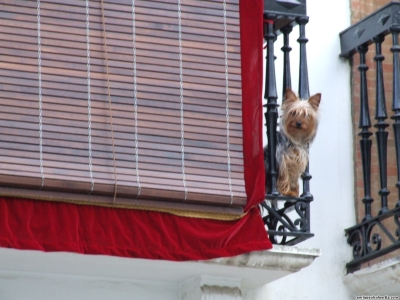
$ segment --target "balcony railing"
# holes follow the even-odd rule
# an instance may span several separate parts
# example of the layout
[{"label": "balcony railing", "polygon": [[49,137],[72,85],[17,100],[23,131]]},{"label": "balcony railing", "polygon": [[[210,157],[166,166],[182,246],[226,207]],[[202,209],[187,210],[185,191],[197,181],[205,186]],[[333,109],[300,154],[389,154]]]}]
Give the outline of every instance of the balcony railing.
[{"label": "balcony railing", "polygon": [[262,205],[265,211],[263,219],[268,231],[271,242],[275,244],[293,245],[313,236],[310,232],[310,203],[313,199],[310,189],[310,181],[311,177],[308,166],[302,176],[303,184],[303,193],[297,198],[280,195],[277,189],[277,180],[278,174],[275,156],[276,150],[278,111],[278,94],[276,85],[274,45],[278,34],[283,34],[283,43],[282,48],[284,60],[283,71],[283,95],[288,87],[292,89],[290,63],[290,53],[292,49],[289,44],[289,36],[292,32],[293,27],[298,25],[300,34],[297,40],[300,48],[299,83],[298,95],[303,99],[309,99],[309,89],[306,48],[307,39],[305,33],[305,27],[309,19],[306,14],[306,0],[264,0],[264,37],[267,43],[265,91],[266,106],[266,129],[268,141],[268,146],[266,156],[266,172],[267,180],[266,185],[267,191],[266,200]]},{"label": "balcony railing", "polygon": [[[360,90],[359,135],[360,139],[359,146],[361,157],[363,184],[363,196],[364,214],[360,223],[345,230],[349,243],[353,248],[353,260],[347,264],[348,271],[352,272],[360,268],[361,264],[394,251],[400,247],[400,63],[399,59],[400,49],[398,37],[400,30],[400,21],[398,17],[400,13],[400,3],[392,2],[340,33],[341,47],[341,56],[353,60],[353,56],[359,55]],[[371,191],[371,147],[373,142],[371,128],[370,112],[368,100],[367,53],[371,44],[375,49],[375,90],[375,133],[377,148],[377,159],[380,183],[378,192],[380,199],[379,211],[374,215],[372,207],[374,200]],[[386,108],[384,71],[383,64],[382,44],[387,34],[391,34],[392,44],[390,50],[393,54],[392,111],[392,131],[388,120],[388,113]],[[388,187],[388,135],[394,135],[394,144],[397,166],[397,181],[395,185],[398,190],[397,202],[389,204],[388,199],[390,187]]]}]

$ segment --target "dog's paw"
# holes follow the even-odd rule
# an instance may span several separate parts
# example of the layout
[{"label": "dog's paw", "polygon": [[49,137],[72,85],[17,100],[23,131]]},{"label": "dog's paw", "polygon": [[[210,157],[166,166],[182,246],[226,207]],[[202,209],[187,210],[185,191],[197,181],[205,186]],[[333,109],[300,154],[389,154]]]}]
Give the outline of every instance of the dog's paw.
[{"label": "dog's paw", "polygon": [[288,191],[287,193],[283,194],[284,196],[293,197],[299,197],[299,192],[297,191]]}]

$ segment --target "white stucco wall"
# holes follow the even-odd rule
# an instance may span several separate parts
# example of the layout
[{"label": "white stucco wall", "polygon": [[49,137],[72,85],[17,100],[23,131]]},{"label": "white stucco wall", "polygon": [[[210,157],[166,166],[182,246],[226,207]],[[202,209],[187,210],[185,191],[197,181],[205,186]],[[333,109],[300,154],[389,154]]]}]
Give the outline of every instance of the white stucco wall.
[{"label": "white stucco wall", "polygon": [[1,299],[14,300],[39,300],[46,299],[69,300],[73,299],[78,300],[94,299],[98,300],[115,299],[123,300],[140,299],[152,299],[175,300],[180,299],[179,289],[163,282],[147,282],[149,283],[130,281],[124,281],[99,278],[90,279],[77,276],[72,276],[68,277],[51,274],[28,274],[24,276],[19,275],[14,277],[10,274],[6,277],[1,277],[0,291]]},{"label": "white stucco wall", "polygon": [[[324,299],[328,300],[345,299],[352,299],[348,293],[347,289],[342,280],[345,273],[345,263],[351,260],[351,249],[347,244],[343,230],[355,224],[355,218],[353,198],[353,170],[352,137],[350,91],[350,69],[348,61],[339,58],[340,47],[339,32],[350,26],[350,12],[348,0],[337,0],[333,3],[319,0],[307,0],[307,12],[310,17],[309,23],[306,27],[308,66],[311,95],[320,92],[322,96],[320,108],[320,124],[317,137],[311,148],[310,161],[310,172],[313,177],[311,183],[311,191],[314,196],[314,201],[311,206],[311,229],[315,236],[299,245],[303,247],[310,247],[322,249],[322,256],[315,260],[312,265],[298,272],[271,283],[255,291],[246,292],[246,299],[280,300],[299,299]],[[291,63],[293,80],[292,84],[294,91],[298,90],[298,46],[296,40],[298,36],[298,27],[294,27],[292,34],[292,42]],[[277,80],[281,81],[282,58],[280,53],[276,61]],[[282,41],[278,39],[275,52],[281,52]],[[281,92],[281,84],[278,84],[278,91]]]},{"label": "white stucco wall", "polygon": [[98,300],[115,299],[123,300],[134,299],[154,299],[173,300],[180,299],[180,287],[178,283],[180,278],[173,277],[170,266],[155,261],[137,260],[117,257],[97,255],[83,255],[74,253],[58,252],[46,252],[0,248],[0,299],[9,300],[43,300],[48,299],[67,300],[71,299],[78,300],[94,299]]}]

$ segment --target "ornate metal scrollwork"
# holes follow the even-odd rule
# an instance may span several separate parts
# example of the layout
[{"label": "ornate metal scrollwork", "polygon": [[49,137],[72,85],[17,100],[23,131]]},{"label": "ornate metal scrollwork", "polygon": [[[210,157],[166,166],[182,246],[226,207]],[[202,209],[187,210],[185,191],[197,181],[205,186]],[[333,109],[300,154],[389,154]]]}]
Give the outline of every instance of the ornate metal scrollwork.
[{"label": "ornate metal scrollwork", "polygon": [[[374,227],[377,226],[382,228],[383,227],[381,223],[376,221],[375,222],[371,222],[368,226],[366,232],[367,230],[366,239],[366,247],[367,253],[371,253],[375,251],[379,251],[381,248],[382,240],[381,235],[377,233],[371,234]],[[373,249],[372,245],[376,245]]]},{"label": "ornate metal scrollwork", "polygon": [[363,245],[363,233],[361,229],[357,229],[350,234],[347,240],[348,244],[352,246],[353,248],[353,256],[354,258],[358,258],[361,257],[364,250]]},{"label": "ornate metal scrollwork", "polygon": [[[309,219],[309,200],[303,201],[305,200],[284,199],[288,197],[279,196],[279,199],[264,201],[261,205],[263,209],[263,219],[264,223],[268,228],[269,237],[272,243],[283,245],[293,245],[298,243],[313,236],[310,232]],[[283,207],[279,208],[278,203],[282,205]]]},{"label": "ornate metal scrollwork", "polygon": [[[355,226],[346,230],[346,234],[348,237],[347,241],[353,248],[353,260],[346,265],[349,270],[353,270],[359,267],[361,263],[365,262],[384,255],[396,249],[400,248],[400,239],[399,235],[400,231],[400,206],[388,211],[388,212],[369,219]],[[390,223],[386,225],[384,223],[385,220],[390,221],[392,216],[397,228],[394,229]],[[374,232],[375,229],[379,229],[379,232]],[[385,242],[383,242],[383,238],[385,238]]]},{"label": "ornate metal scrollwork", "polygon": [[395,230],[395,234],[398,238],[398,241],[400,241],[400,211],[398,212],[394,215],[394,221],[397,226],[397,229]]},{"label": "ornate metal scrollwork", "polygon": [[299,202],[295,203],[295,209],[300,218],[298,218],[294,221],[294,225],[300,227],[298,230],[302,232],[306,231],[308,223],[306,213],[307,208],[307,204],[303,202]]}]

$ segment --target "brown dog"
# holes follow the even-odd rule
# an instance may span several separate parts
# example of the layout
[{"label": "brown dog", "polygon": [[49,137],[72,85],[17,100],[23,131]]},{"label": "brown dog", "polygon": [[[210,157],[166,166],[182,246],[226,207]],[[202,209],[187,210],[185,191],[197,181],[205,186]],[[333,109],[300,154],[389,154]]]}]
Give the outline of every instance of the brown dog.
[{"label": "brown dog", "polygon": [[280,194],[287,196],[295,197],[299,197],[299,186],[298,181],[300,176],[304,172],[308,162],[308,149],[316,134],[318,123],[318,110],[321,98],[321,94],[316,94],[312,96],[307,100],[300,100],[291,89],[287,89],[285,97],[282,106],[282,113],[280,125],[280,131],[277,132],[277,147],[276,156],[278,167],[278,172],[277,188]]}]

